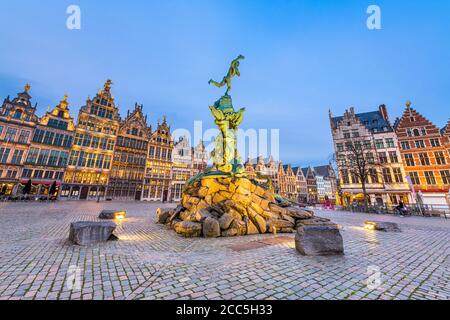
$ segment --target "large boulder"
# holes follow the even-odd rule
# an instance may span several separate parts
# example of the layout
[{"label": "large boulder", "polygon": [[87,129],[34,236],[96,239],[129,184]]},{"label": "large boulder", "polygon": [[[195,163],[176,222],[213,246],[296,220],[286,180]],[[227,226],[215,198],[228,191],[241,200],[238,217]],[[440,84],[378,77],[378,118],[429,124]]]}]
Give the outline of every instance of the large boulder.
[{"label": "large boulder", "polygon": [[126,217],[127,212],[126,211],[112,210],[102,210],[99,215],[99,219],[106,220],[122,219]]},{"label": "large boulder", "polygon": [[103,221],[95,222],[87,221],[85,222],[77,222],[71,223],[70,227],[69,240],[78,245],[85,246],[103,242],[118,240],[118,237],[113,234],[113,233],[116,228],[116,223],[109,221]]},{"label": "large boulder", "polygon": [[298,220],[296,222],[296,226],[294,227],[298,228],[303,226],[320,225],[332,226],[336,226],[336,223],[333,223],[330,219],[318,217],[315,217],[310,219]]},{"label": "large boulder", "polygon": [[286,207],[286,211],[285,215],[287,215],[295,219],[310,219],[314,217],[314,213],[313,212],[304,210],[299,208],[293,207],[288,207],[287,209]]},{"label": "large boulder", "polygon": [[400,228],[399,228],[397,223],[390,222],[372,221],[365,221],[365,228],[367,229],[380,231],[389,232],[401,232]]},{"label": "large boulder", "polygon": [[173,210],[163,210],[160,208],[158,208],[157,211],[157,223],[160,224],[166,224],[168,221],[169,217],[173,214]]},{"label": "large boulder", "polygon": [[219,219],[219,224],[221,229],[223,230],[227,230],[230,226],[233,221],[234,220],[232,215],[230,213],[226,213],[221,217]]},{"label": "large boulder", "polygon": [[220,237],[221,233],[221,229],[219,223],[216,219],[208,217],[203,222],[203,236],[209,238],[215,238]]},{"label": "large boulder", "polygon": [[337,226],[325,225],[312,225],[310,226],[304,226],[297,229],[295,240],[296,249],[300,254],[308,256],[317,256],[340,255],[344,254],[343,239]]},{"label": "large boulder", "polygon": [[202,233],[202,224],[197,222],[187,221],[182,221],[174,224],[174,230],[179,234],[185,237],[200,237]]}]

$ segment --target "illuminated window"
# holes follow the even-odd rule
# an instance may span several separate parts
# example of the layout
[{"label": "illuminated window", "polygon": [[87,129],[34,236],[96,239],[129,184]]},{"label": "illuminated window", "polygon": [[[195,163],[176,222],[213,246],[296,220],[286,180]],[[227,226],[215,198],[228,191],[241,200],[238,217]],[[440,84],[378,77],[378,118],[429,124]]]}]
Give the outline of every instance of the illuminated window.
[{"label": "illuminated window", "polygon": [[417,172],[410,172],[409,175],[411,179],[412,184],[415,185],[420,185],[420,180],[419,176]]},{"label": "illuminated window", "polygon": [[429,185],[436,185],[436,180],[434,176],[434,173],[431,171],[425,171],[426,184],[427,183]]},{"label": "illuminated window", "polygon": [[420,153],[419,155],[420,161],[422,166],[428,166],[430,165],[430,161],[427,153]]},{"label": "illuminated window", "polygon": [[404,156],[405,158],[406,166],[415,166],[415,164],[414,159],[412,154],[405,154]]},{"label": "illuminated window", "polygon": [[436,162],[439,165],[444,165],[446,164],[445,157],[443,152],[440,151],[438,152],[433,153],[435,154]]}]

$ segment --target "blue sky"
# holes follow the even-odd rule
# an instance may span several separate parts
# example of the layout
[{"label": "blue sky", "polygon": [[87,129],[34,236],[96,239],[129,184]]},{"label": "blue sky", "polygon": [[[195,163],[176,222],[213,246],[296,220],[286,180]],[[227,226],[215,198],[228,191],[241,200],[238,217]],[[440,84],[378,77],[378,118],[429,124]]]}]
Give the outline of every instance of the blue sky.
[{"label": "blue sky", "polygon": [[[410,99],[415,107],[439,126],[443,126],[450,115],[450,20],[450,0],[343,1],[302,1],[222,0],[150,1],[64,0],[26,1],[0,0],[0,99],[19,92],[26,81],[32,84],[32,96],[39,106],[39,114],[58,103],[64,93],[68,93],[74,115],[88,96],[92,97],[108,77],[114,80],[113,93],[123,116],[136,102],[143,103],[152,125],[165,113],[173,127],[193,129],[193,120],[203,120],[206,126],[213,126],[208,108],[224,91],[207,85],[209,78],[219,80],[225,75],[230,61],[240,53],[247,57],[241,65],[242,77],[234,81],[232,94],[235,107],[247,107],[243,128],[280,128],[280,154],[282,161],[305,166],[325,163],[333,150],[328,119],[328,108],[337,116],[350,106],[361,112],[373,110],[383,103],[387,105],[392,119],[402,114],[405,100]],[[382,13],[382,30],[369,31],[366,26],[366,8],[373,3],[379,5]],[[81,30],[67,30],[66,25],[66,9],[72,3],[81,7]]]}]

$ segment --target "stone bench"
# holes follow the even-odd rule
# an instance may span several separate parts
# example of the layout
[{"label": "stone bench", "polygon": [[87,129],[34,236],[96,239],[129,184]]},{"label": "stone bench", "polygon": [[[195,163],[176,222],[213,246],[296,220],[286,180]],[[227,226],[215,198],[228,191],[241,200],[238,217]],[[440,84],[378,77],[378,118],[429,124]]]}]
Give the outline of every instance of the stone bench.
[{"label": "stone bench", "polygon": [[299,227],[296,234],[295,241],[296,248],[299,253],[306,256],[319,256],[340,255],[344,255],[344,250],[343,239],[337,225],[304,225],[306,226]]},{"label": "stone bench", "polygon": [[123,219],[126,217],[127,213],[126,211],[110,210],[103,210],[99,215],[98,219],[108,220]]},{"label": "stone bench", "polygon": [[113,234],[113,232],[116,228],[116,223],[108,221],[92,222],[87,221],[85,222],[77,222],[71,223],[70,227],[69,240],[78,245],[85,246],[103,242],[112,241],[118,240],[118,237]]},{"label": "stone bench", "polygon": [[401,231],[397,223],[390,222],[374,221],[365,221],[364,225],[365,229],[372,230],[382,231],[387,232],[399,232]]}]

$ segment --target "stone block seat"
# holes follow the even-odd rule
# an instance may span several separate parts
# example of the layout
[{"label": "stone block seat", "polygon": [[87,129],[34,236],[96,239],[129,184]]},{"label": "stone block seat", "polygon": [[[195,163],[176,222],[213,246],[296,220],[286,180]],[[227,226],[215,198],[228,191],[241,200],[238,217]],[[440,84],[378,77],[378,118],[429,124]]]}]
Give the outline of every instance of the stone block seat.
[{"label": "stone block seat", "polygon": [[78,222],[71,223],[70,227],[69,240],[78,245],[82,246],[86,246],[104,242],[118,240],[118,237],[113,234],[113,233],[116,228],[116,223],[109,221],[100,221],[96,222],[88,221],[82,221]]}]

